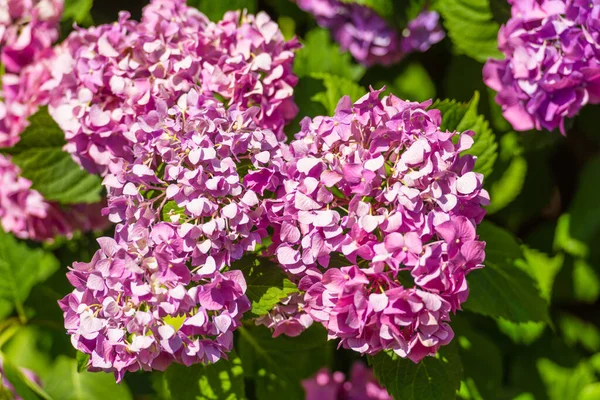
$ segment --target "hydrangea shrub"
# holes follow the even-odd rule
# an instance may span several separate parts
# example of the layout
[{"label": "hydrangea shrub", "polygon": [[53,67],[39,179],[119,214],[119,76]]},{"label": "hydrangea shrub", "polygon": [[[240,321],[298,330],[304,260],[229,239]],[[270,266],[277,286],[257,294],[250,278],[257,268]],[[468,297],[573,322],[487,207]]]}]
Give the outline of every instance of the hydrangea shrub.
[{"label": "hydrangea shrub", "polygon": [[592,0],[431,1],[355,0],[149,0],[144,6],[103,4],[85,0],[0,0],[0,397],[10,399],[332,399],[361,399],[596,398],[600,331],[590,313],[600,297],[595,241],[600,234],[600,217],[593,202],[599,176],[597,123],[600,5]]}]

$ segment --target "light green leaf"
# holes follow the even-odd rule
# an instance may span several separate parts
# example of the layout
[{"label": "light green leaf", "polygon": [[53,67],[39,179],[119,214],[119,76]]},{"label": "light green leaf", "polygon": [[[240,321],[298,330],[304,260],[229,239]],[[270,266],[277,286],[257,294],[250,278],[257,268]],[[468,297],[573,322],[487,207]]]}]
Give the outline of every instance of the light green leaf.
[{"label": "light green leaf", "polygon": [[472,148],[464,152],[464,154],[471,154],[477,157],[475,167],[475,171],[479,172],[486,176],[490,175],[493,169],[497,156],[497,145],[494,134],[490,128],[488,123],[483,116],[478,114],[479,93],[475,92],[472,99],[467,103],[461,103],[454,100],[437,100],[430,108],[441,110],[442,116],[441,130],[446,130],[463,132],[467,130],[475,131],[474,142]]},{"label": "light green leaf", "polygon": [[239,352],[244,368],[245,376],[254,380],[255,396],[258,400],[303,400],[305,396],[301,381],[312,376],[321,368],[329,365],[331,358],[331,347],[326,341],[327,336],[323,328],[315,324],[310,328],[297,337],[280,336],[276,338],[271,338],[271,332],[264,327],[240,328]]},{"label": "light green leaf", "polygon": [[509,321],[503,318],[498,318],[496,322],[500,331],[512,339],[515,343],[528,345],[534,342],[541,337],[547,325],[545,322],[536,322],[532,321],[517,323]]},{"label": "light green leaf", "polygon": [[502,53],[498,50],[497,43],[497,36],[500,26],[494,19],[488,0],[444,0],[436,3],[436,7],[439,11],[443,18],[443,24],[447,31],[449,36],[453,43],[457,53],[467,55],[481,62],[485,62],[489,57],[496,58],[503,58]]},{"label": "light green leaf", "polygon": [[56,361],[52,370],[45,379],[45,388],[49,395],[55,399],[66,400],[104,400],[108,399],[131,400],[132,396],[125,382],[117,384],[113,375],[104,373],[82,372],[77,372],[77,363],[75,359],[64,356],[59,356]]},{"label": "light green leaf", "polygon": [[[416,101],[422,102],[436,97],[436,89],[434,84],[426,69],[418,62],[412,62],[405,67],[399,75],[398,75],[391,84],[386,84],[387,88],[386,92],[391,93],[405,100]],[[385,82],[380,82],[377,87],[383,86]]]},{"label": "light green leaf", "polygon": [[591,352],[596,352],[600,351],[600,330],[595,325],[570,314],[562,314],[559,318],[558,326],[559,326],[566,344],[572,346],[579,343],[586,349]]},{"label": "light green leaf", "polygon": [[32,188],[38,190],[47,200],[59,202],[64,204],[87,203],[100,202],[102,189],[100,177],[88,173],[80,168],[62,148],[65,143],[64,134],[48,113],[46,108],[43,108],[30,118],[30,126],[22,133],[20,142],[13,148],[4,150],[4,152],[12,155],[12,162],[20,167],[22,176],[32,181]]},{"label": "light green leaf", "polygon": [[596,400],[600,399],[600,383],[596,382],[597,383],[592,383],[585,386],[581,391],[579,395],[578,400]]},{"label": "light green leaf", "polygon": [[435,357],[427,357],[417,364],[407,359],[400,358],[394,353],[381,352],[372,358],[372,364],[376,378],[394,399],[411,400],[421,400],[425,399],[448,400],[455,399],[456,393],[460,386],[462,368],[455,342],[449,345],[441,348]]},{"label": "light green leaf", "polygon": [[595,303],[600,296],[600,280],[597,274],[592,267],[586,260],[580,259],[576,259],[574,262],[573,277],[573,289],[575,297],[577,300],[588,303]]},{"label": "light green leaf", "polygon": [[51,254],[38,249],[31,249],[23,242],[18,241],[11,235],[0,231],[0,299],[9,303],[16,308],[22,320],[25,319],[23,304],[35,284],[42,282],[52,275],[59,267],[57,259]]},{"label": "light green leaf", "polygon": [[7,379],[14,387],[17,394],[25,400],[53,400],[45,391],[34,382],[28,379],[21,371],[18,367],[13,364],[11,360],[5,357],[2,357],[3,369]]},{"label": "light green leaf", "polygon": [[233,268],[241,270],[244,274],[246,280],[247,288],[246,294],[252,305],[252,314],[259,316],[267,314],[274,306],[291,294],[299,292],[296,286],[289,280],[278,265],[266,258],[261,258],[254,256],[247,256],[238,261],[233,264]]},{"label": "light green leaf", "polygon": [[313,73],[311,77],[322,80],[325,87],[325,91],[320,93],[315,94],[312,98],[313,101],[321,103],[327,111],[327,115],[333,115],[340,99],[344,96],[348,95],[351,99],[354,102],[368,92],[361,86],[348,79],[325,73]]},{"label": "light green leaf", "polygon": [[328,31],[321,28],[317,28],[308,32],[303,42],[303,48],[297,51],[294,63],[294,72],[298,77],[309,76],[314,73],[326,73],[348,79],[354,81],[358,81],[364,74],[366,70],[363,66],[355,63],[349,53],[341,51],[338,45],[332,42]]},{"label": "light green leaf", "polygon": [[537,362],[537,368],[541,377],[545,384],[548,397],[551,400],[577,399],[579,395],[586,386],[595,382],[595,378],[591,368],[586,362],[581,362],[575,369],[565,368],[547,359],[539,359]]},{"label": "light green leaf", "polygon": [[67,21],[71,20],[77,24],[86,26],[93,24],[93,21],[90,13],[93,5],[93,0],[65,0],[62,18],[63,21]]},{"label": "light green leaf", "polygon": [[520,194],[524,184],[527,173],[527,161],[522,155],[523,148],[520,143],[518,134],[514,132],[509,132],[501,137],[500,142],[500,154],[499,159],[495,166],[497,172],[499,164],[504,167],[501,176],[491,182],[489,188],[491,203],[487,208],[488,214],[492,214],[507,206]]},{"label": "light green leaf", "polygon": [[478,232],[481,240],[486,242],[486,251],[485,268],[474,271],[468,275],[470,293],[468,301],[463,305],[465,309],[492,317],[502,317],[513,322],[538,321],[549,322],[548,304],[541,296],[533,279],[514,264],[523,257],[521,249],[513,236],[508,232],[490,223],[484,221],[479,227]]},{"label": "light green leaf", "polygon": [[190,367],[179,364],[173,364],[163,373],[157,376],[159,387],[163,400],[238,400],[245,399],[244,373],[241,360],[235,352],[228,353],[229,360],[221,359],[217,363],[208,365],[196,364]]},{"label": "light green leaf", "polygon": [[232,10],[241,10],[245,9],[252,14],[256,13],[257,5],[257,0],[217,0],[219,1],[211,0],[187,0],[188,5],[196,8],[206,15],[210,20],[215,22],[221,20],[226,12]]},{"label": "light green leaf", "polygon": [[576,257],[586,258],[589,253],[588,245],[584,242],[571,236],[571,216],[568,212],[560,216],[557,222],[554,240],[554,248],[557,250],[562,250]]}]

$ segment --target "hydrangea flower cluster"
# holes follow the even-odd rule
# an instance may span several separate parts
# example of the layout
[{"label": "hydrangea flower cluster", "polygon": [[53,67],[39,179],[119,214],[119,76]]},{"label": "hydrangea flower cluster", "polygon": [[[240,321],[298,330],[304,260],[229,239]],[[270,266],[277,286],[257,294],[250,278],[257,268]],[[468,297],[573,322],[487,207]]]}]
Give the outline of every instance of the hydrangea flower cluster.
[{"label": "hydrangea flower cluster", "polygon": [[310,379],[304,380],[302,383],[306,393],[306,400],[392,400],[392,396],[389,395],[386,390],[379,385],[374,376],[372,370],[360,362],[355,362],[352,367],[350,373],[350,379],[347,381],[345,375],[339,371],[332,373],[325,368],[318,371],[316,375]]},{"label": "hydrangea flower cluster", "polygon": [[20,134],[28,124],[27,119],[36,112],[39,106],[48,102],[48,93],[43,86],[50,77],[48,61],[52,56],[51,46],[58,37],[59,22],[63,6],[62,0],[0,0],[0,58],[6,72],[2,77],[2,88],[0,106],[0,147],[9,147],[15,144],[19,139]]},{"label": "hydrangea flower cluster", "polygon": [[56,236],[63,236],[70,237],[75,230],[83,230],[87,231],[104,227],[106,223],[105,219],[100,217],[101,204],[85,204],[75,205],[64,208],[55,203],[46,201],[39,192],[31,188],[32,182],[22,176],[19,168],[11,162],[10,158],[0,154],[0,221],[3,231],[10,232],[22,239],[28,239],[40,241],[50,241]]},{"label": "hydrangea flower cluster", "polygon": [[63,0],[0,0],[0,59],[7,72],[14,73],[19,73],[21,69],[32,63],[43,50],[49,48],[58,38],[58,27],[63,7]]},{"label": "hydrangea flower cluster", "polygon": [[337,0],[295,0],[301,9],[314,15],[319,25],[330,30],[335,40],[339,43],[341,48],[348,51],[361,63],[367,66],[378,64],[389,65],[396,63],[409,53],[416,51],[426,51],[432,45],[442,40],[446,36],[439,23],[439,13],[425,11],[409,23],[407,27],[400,36],[383,18],[370,8],[354,2],[345,2]]},{"label": "hydrangea flower cluster", "polygon": [[247,251],[253,251],[267,234],[260,198],[277,187],[274,159],[279,157],[279,143],[273,131],[258,127],[254,121],[260,111],[256,106],[246,110],[226,109],[221,103],[192,89],[171,107],[161,99],[151,100],[157,106],[132,125],[129,138],[134,144],[132,162],[120,161],[103,180],[108,190],[108,206],[104,211],[117,226],[114,240],[106,237],[100,241],[102,247],[90,264],[75,264],[69,278],[76,290],[61,301],[67,328],[75,347],[91,356],[91,370],[113,371],[119,380],[126,371],[141,369],[163,369],[172,362],[187,364],[215,362],[233,348],[233,332],[240,324],[241,315],[251,307],[245,294],[246,286],[242,272],[237,270],[224,271]]},{"label": "hydrangea flower cluster", "polygon": [[445,132],[440,130],[441,116],[439,110],[426,110],[432,102],[418,103],[405,102],[392,95],[380,99],[380,91],[372,90],[353,105],[347,96],[341,100],[333,117],[320,117],[302,120],[302,129],[290,146],[281,150],[286,163],[280,169],[285,178],[275,199],[267,201],[267,214],[275,230],[271,250],[285,270],[299,280],[299,288],[305,292],[304,308],[313,319],[322,323],[328,330],[330,338],[338,338],[343,346],[362,353],[372,354],[389,349],[416,362],[451,341],[453,334],[447,322],[469,295],[465,274],[482,266],[485,244],[477,240],[476,227],[486,212],[481,206],[489,203],[489,195],[482,187],[482,175],[473,172],[474,156],[459,154],[473,145],[472,132]]},{"label": "hydrangea flower cluster", "polygon": [[503,114],[516,130],[543,129],[552,130],[558,127],[565,135],[565,119],[573,117],[588,103],[600,103],[600,25],[598,21],[600,13],[600,5],[597,1],[587,0],[578,1],[572,0],[511,0],[512,17],[500,30],[498,35],[499,49],[507,56],[505,60],[488,60],[483,71],[484,81],[488,86],[497,91],[496,102],[502,106]]},{"label": "hydrangea flower cluster", "polygon": [[130,161],[133,155],[127,133],[138,117],[155,108],[154,98],[160,98],[170,103],[197,85],[201,87],[204,94],[222,98],[229,106],[242,110],[258,106],[255,122],[261,126],[274,130],[281,139],[284,125],[296,115],[297,109],[293,101],[293,88],[298,81],[292,72],[294,50],[300,46],[296,38],[286,43],[276,24],[263,12],[255,16],[234,12],[227,13],[222,21],[212,24],[202,13],[186,5],[184,0],[154,0],[144,9],[141,22],[130,21],[128,13],[121,13],[117,23],[84,29],[76,29],[57,50],[56,63],[61,69],[52,71],[57,94],[50,102],[50,112],[65,132],[68,142],[67,149],[82,166],[90,171],[105,174],[110,163],[123,159]]}]

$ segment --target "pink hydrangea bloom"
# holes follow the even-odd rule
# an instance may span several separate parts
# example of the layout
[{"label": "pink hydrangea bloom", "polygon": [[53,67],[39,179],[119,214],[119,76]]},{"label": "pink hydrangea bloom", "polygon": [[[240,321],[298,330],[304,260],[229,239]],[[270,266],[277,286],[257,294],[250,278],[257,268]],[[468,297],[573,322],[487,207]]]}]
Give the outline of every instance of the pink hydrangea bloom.
[{"label": "pink hydrangea bloom", "polygon": [[56,236],[65,236],[70,237],[75,230],[83,230],[102,229],[106,224],[105,218],[100,218],[101,204],[94,204],[88,205],[84,204],[71,206],[64,208],[55,203],[46,201],[39,192],[31,188],[32,182],[20,176],[21,172],[19,168],[11,162],[9,157],[0,155],[0,222],[4,231],[9,232],[22,239],[28,239],[40,241],[50,241]]},{"label": "pink hydrangea bloom", "polygon": [[392,400],[392,396],[389,395],[385,389],[380,386],[373,375],[372,370],[360,362],[355,362],[350,372],[350,377],[347,381],[344,373],[337,371],[332,373],[325,368],[318,371],[315,376],[302,382],[304,388],[306,393],[306,400]]},{"label": "pink hydrangea bloom", "polygon": [[47,63],[52,55],[51,45],[57,40],[60,17],[62,13],[63,0],[0,0],[0,60],[6,71],[2,78],[2,86],[0,106],[0,147],[9,147],[15,144],[19,139],[19,135],[28,125],[27,118],[34,114],[40,105],[46,104],[48,100],[48,93],[44,87],[45,82],[50,78],[50,74]]},{"label": "pink hydrangea bloom", "polygon": [[370,8],[353,2],[344,2],[337,0],[295,0],[301,9],[314,15],[319,25],[330,30],[335,40],[339,43],[341,48],[348,51],[361,63],[367,66],[378,64],[389,65],[394,64],[413,51],[426,51],[432,45],[442,40],[445,35],[439,24],[439,13],[425,11],[412,21],[411,21],[401,37],[383,18]]},{"label": "pink hydrangea bloom", "polygon": [[249,302],[245,295],[246,285],[241,271],[216,272],[194,279],[186,265],[188,258],[182,238],[176,237],[176,228],[169,224],[158,224],[151,230],[138,228],[139,241],[120,244],[110,238],[99,238],[101,248],[89,263],[75,263],[67,277],[76,289],[59,302],[64,313],[65,325],[74,347],[91,357],[88,366],[91,371],[113,372],[119,382],[127,371],[164,369],[173,362],[189,365],[201,362],[214,363],[233,347],[233,329],[239,326],[242,314],[249,309]]},{"label": "pink hydrangea bloom", "polygon": [[133,155],[128,135],[130,127],[140,116],[155,108],[154,99],[158,97],[172,106],[173,101],[196,85],[201,86],[204,94],[220,97],[232,107],[242,110],[258,106],[255,122],[262,127],[272,129],[279,138],[283,138],[283,126],[296,115],[297,109],[293,101],[293,88],[298,81],[292,72],[294,52],[299,46],[297,40],[285,42],[276,24],[264,12],[254,16],[233,12],[227,13],[222,21],[213,24],[195,8],[187,6],[184,0],[153,0],[143,11],[142,21],[130,21],[128,13],[121,13],[117,23],[84,29],[78,29],[70,35],[57,51],[56,63],[62,67],[53,73],[56,92],[50,103],[50,112],[65,132],[68,140],[67,149],[83,167],[93,172],[106,173],[110,164],[121,159],[131,161]]},{"label": "pink hydrangea bloom", "polygon": [[119,381],[126,371],[164,369],[172,362],[187,364],[215,362],[233,348],[233,333],[250,304],[245,294],[246,286],[242,272],[228,268],[246,252],[252,251],[267,235],[261,198],[276,189],[279,182],[274,176],[279,154],[279,143],[273,131],[258,127],[254,121],[259,111],[256,107],[241,111],[234,108],[226,110],[221,103],[192,89],[179,97],[172,107],[160,99],[151,99],[156,108],[139,117],[128,132],[128,139],[134,144],[132,160],[113,165],[103,181],[108,190],[108,206],[104,211],[116,225],[115,239],[103,238],[100,243],[102,247],[90,264],[76,263],[68,276],[76,290],[61,301],[67,330],[76,348],[91,356],[90,370],[113,371]]},{"label": "pink hydrangea bloom", "polygon": [[552,130],[558,128],[565,134],[565,119],[573,117],[588,103],[600,103],[600,26],[598,19],[600,12],[600,2],[589,0],[512,0],[512,17],[500,30],[498,36],[499,48],[507,58],[503,60],[488,59],[483,71],[484,81],[488,86],[497,91],[496,102],[502,106],[504,116],[516,130],[543,129]]},{"label": "pink hydrangea bloom", "polygon": [[[475,157],[461,154],[473,144],[472,134],[440,131],[441,116],[439,110],[426,110],[431,102],[421,104],[403,101],[393,95],[380,99],[380,91],[372,91],[353,104],[347,96],[341,100],[334,116],[305,119],[296,140],[281,150],[286,162],[279,170],[285,176],[276,198],[266,203],[268,217],[275,230],[271,250],[286,271],[300,281],[299,289],[306,291],[304,308],[309,315],[328,329],[330,338],[338,338],[343,346],[364,353],[373,354],[385,349],[391,349],[401,356],[417,361],[451,341],[453,334],[448,324],[450,313],[456,311],[467,298],[468,290],[465,274],[482,266],[485,244],[477,240],[476,227],[483,218],[490,197],[482,187],[482,175],[473,172]],[[318,268],[328,268],[324,273]]]},{"label": "pink hydrangea bloom", "polygon": [[49,48],[58,38],[58,29],[63,7],[63,0],[0,0],[0,55],[1,61],[7,71],[13,73],[19,73],[22,68],[32,63],[43,50]]}]

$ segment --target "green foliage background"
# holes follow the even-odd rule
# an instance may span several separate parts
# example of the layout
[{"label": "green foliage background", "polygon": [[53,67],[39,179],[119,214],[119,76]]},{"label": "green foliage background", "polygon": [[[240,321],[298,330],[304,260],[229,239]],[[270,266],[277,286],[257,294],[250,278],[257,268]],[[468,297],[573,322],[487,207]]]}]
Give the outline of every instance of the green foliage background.
[{"label": "green foliage background", "polygon": [[[600,107],[588,106],[570,123],[566,138],[555,132],[513,132],[493,100],[494,93],[483,85],[481,71],[486,58],[501,56],[496,47],[496,33],[511,12],[505,0],[344,0],[367,4],[380,12],[392,24],[399,28],[425,4],[440,12],[448,37],[425,54],[413,54],[394,67],[365,69],[337,47],[327,31],[316,26],[315,21],[289,0],[188,0],[215,21],[228,9],[266,10],[279,24],[287,38],[297,34],[305,46],[296,57],[295,70],[300,79],[295,94],[301,113],[286,131],[293,136],[302,117],[333,113],[338,99],[346,94],[357,100],[371,85],[410,100],[434,99],[434,107],[443,111],[443,128],[476,131],[473,153],[479,157],[475,168],[484,175],[492,201],[479,233],[487,243],[486,267],[469,275],[470,296],[462,311],[451,320],[456,339],[436,356],[416,365],[386,352],[364,360],[373,366],[376,376],[396,399],[564,399],[585,400],[600,399],[600,246],[593,245],[600,239],[600,209],[596,195],[600,193]],[[121,399],[304,399],[301,382],[324,366],[346,372],[358,354],[336,349],[322,328],[314,326],[297,338],[272,338],[267,330],[248,321],[236,334],[235,353],[213,366],[173,366],[164,372],[128,374],[122,384],[116,385],[111,375],[81,371],[84,360],[74,351],[64,330],[61,312],[56,302],[71,290],[64,274],[73,261],[88,261],[96,249],[95,237],[111,232],[80,234],[71,240],[59,239],[51,246],[22,241],[0,231],[0,348],[6,376],[24,399],[88,400]],[[80,170],[61,149],[64,139],[44,110],[36,115],[19,145],[6,151],[45,197],[63,204],[98,201],[102,194],[99,179]],[[253,308],[248,317],[263,315],[280,299],[297,290],[276,267],[261,260],[245,259],[239,264],[246,274]],[[120,1],[66,0],[62,36],[66,36],[74,22],[84,26],[115,21],[118,11],[126,7],[136,19],[145,1]],[[25,378],[18,367],[30,368],[41,377],[41,387]]]}]

